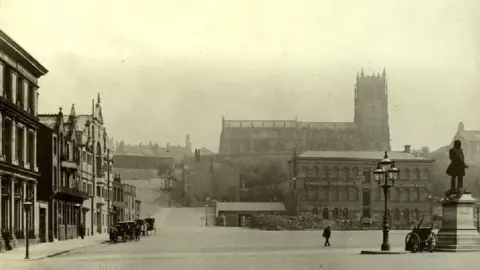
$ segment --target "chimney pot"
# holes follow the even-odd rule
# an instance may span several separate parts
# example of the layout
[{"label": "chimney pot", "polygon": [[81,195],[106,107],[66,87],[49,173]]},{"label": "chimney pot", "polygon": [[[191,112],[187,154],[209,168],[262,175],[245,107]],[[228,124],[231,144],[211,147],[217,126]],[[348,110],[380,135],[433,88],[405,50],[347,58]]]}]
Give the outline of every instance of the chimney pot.
[{"label": "chimney pot", "polygon": [[411,145],[404,145],[404,152],[406,153],[410,153],[411,151]]}]

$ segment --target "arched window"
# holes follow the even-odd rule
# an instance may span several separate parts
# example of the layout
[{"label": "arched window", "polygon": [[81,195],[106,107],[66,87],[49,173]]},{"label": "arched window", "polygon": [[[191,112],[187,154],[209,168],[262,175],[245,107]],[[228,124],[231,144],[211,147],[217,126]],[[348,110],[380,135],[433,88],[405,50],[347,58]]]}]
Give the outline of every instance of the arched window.
[{"label": "arched window", "polygon": [[409,209],[404,209],[404,219],[405,221],[409,221],[410,219],[410,213]]},{"label": "arched window", "polygon": [[323,219],[329,219],[329,215],[328,208],[323,208],[322,211],[322,215]]},{"label": "arched window", "polygon": [[344,207],[346,208],[343,208],[343,219],[349,220],[347,219],[349,219],[348,214],[348,208]]},{"label": "arched window", "polygon": [[407,168],[405,168],[402,172],[402,177],[401,179],[399,178],[401,180],[409,180],[410,178],[410,170]]},{"label": "arched window", "polygon": [[415,220],[418,221],[420,220],[420,213],[419,209],[415,209]]},{"label": "arched window", "polygon": [[401,210],[398,208],[396,208],[395,211],[395,220],[400,220],[401,218]]},{"label": "arched window", "polygon": [[338,189],[338,196],[339,201],[347,201],[348,199],[347,192],[346,188],[340,187]]},{"label": "arched window", "polygon": [[338,201],[338,192],[337,188],[331,187],[329,189],[329,195],[328,200],[331,201]]},{"label": "arched window", "polygon": [[316,179],[319,179],[320,175],[319,174],[319,170],[318,166],[314,166],[315,174]]},{"label": "arched window", "polygon": [[339,212],[338,208],[334,208],[333,211],[333,219],[336,220],[339,218]]}]

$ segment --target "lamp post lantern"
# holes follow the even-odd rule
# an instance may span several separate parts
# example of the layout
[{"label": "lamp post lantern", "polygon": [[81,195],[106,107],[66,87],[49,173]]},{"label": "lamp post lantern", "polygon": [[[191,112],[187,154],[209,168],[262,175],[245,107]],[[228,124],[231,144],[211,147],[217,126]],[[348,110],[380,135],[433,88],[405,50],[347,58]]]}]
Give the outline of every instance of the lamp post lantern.
[{"label": "lamp post lantern", "polygon": [[31,218],[30,217],[30,211],[32,204],[32,203],[29,198],[28,200],[23,203],[24,208],[26,213],[27,222],[26,223],[26,237],[25,241],[26,249],[25,259],[30,259],[29,254],[29,239],[30,235],[29,234]]},{"label": "lamp post lantern", "polygon": [[390,188],[393,187],[398,177],[399,169],[395,167],[395,162],[390,159],[387,154],[387,150],[385,152],[384,158],[377,164],[377,168],[374,173],[375,180],[378,184],[383,190],[384,196],[384,201],[385,205],[383,221],[383,241],[381,247],[382,251],[390,251],[389,236],[388,201],[388,193]]}]

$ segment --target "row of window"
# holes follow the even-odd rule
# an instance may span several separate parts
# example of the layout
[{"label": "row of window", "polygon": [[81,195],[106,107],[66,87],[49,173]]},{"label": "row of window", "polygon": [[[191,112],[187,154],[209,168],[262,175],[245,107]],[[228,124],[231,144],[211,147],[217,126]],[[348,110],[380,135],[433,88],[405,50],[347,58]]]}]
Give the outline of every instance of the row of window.
[{"label": "row of window", "polygon": [[[364,182],[372,183],[373,177],[373,169],[363,169],[361,173],[359,168],[342,168],[320,167],[316,166],[312,167],[302,166],[297,175],[297,176],[301,177],[322,179],[326,178],[331,179],[340,179],[364,177]],[[413,169],[409,168],[401,168],[399,174],[399,179],[406,180],[428,180],[430,172],[427,168],[417,168]]]},{"label": "row of window", "polygon": [[[55,155],[62,154],[69,160],[73,160],[74,162],[80,161],[80,155],[82,162],[82,169],[88,168],[86,166],[93,166],[93,154],[88,152],[84,150],[79,149],[74,141],[65,140],[61,135],[59,140],[56,135],[53,138],[53,151]],[[100,144],[98,142],[97,152],[95,158],[96,165],[95,167],[97,176],[102,177],[106,174],[109,166],[111,172],[113,168],[111,164],[107,164],[108,162],[104,160],[104,156],[102,155],[101,148]]]},{"label": "row of window", "polygon": [[[359,198],[358,193],[358,189],[353,187],[308,187],[305,192],[305,199],[309,201],[357,201]],[[392,187],[388,195],[389,197],[389,201],[396,202],[424,202],[429,200],[429,192],[427,188],[398,188]],[[384,196],[383,192],[379,187],[374,189],[367,189],[363,191],[363,200],[367,202],[374,201],[384,201]]]},{"label": "row of window", "polygon": [[5,117],[2,117],[1,131],[1,151],[6,158],[7,162],[11,163],[15,160],[17,160],[21,166],[25,164],[30,164],[32,170],[35,165],[35,156],[36,152],[35,145],[36,138],[35,137],[36,134],[34,130],[28,129],[25,125],[21,123],[17,123],[9,118]]},{"label": "row of window", "polygon": [[77,220],[80,209],[81,208],[76,208],[73,204],[61,202],[62,201],[58,202],[59,223],[62,225],[77,225]]},{"label": "row of window", "polygon": [[[331,217],[329,208],[325,207],[320,209],[315,206],[312,210],[312,214],[321,214],[324,219],[328,219],[332,218],[334,220],[342,219],[347,220],[349,219],[349,209],[345,207],[346,208],[333,208],[331,212]],[[402,220],[407,221],[414,219],[419,221],[421,213],[419,209],[403,209],[397,208],[393,210],[393,217],[391,216],[392,212],[392,209],[388,209],[388,216],[394,220],[398,221]],[[364,208],[363,215],[364,217],[369,218],[371,217],[370,209]]]},{"label": "row of window", "polygon": [[17,105],[22,109],[23,109],[36,116],[37,95],[36,86],[21,75],[16,73],[14,69],[5,63],[0,62],[0,96]]},{"label": "row of window", "polygon": [[358,201],[358,189],[353,187],[347,188],[349,187],[329,188],[320,187],[314,188],[316,187],[310,187],[312,188],[307,188],[306,193],[306,200],[313,201],[317,201],[315,200],[321,201],[325,200],[332,201]]}]

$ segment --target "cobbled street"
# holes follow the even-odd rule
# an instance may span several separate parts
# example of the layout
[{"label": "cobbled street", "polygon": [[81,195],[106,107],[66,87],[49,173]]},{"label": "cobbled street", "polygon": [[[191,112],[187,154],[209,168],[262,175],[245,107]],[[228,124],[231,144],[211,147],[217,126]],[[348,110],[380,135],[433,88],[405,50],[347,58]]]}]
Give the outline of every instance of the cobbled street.
[{"label": "cobbled street", "polygon": [[[404,269],[409,266],[418,269],[462,269],[462,265],[470,265],[469,269],[480,269],[480,267],[472,267],[478,259],[478,253],[428,253],[393,255],[359,255],[360,250],[380,248],[381,233],[377,231],[349,232],[333,232],[332,247],[324,248],[320,231],[296,232],[251,230],[238,228],[207,228],[202,226],[201,221],[205,209],[171,208],[163,224],[159,222],[156,235],[142,238],[140,242],[133,242],[114,244],[105,244],[90,248],[81,249],[64,255],[36,261],[14,262],[6,262],[6,265],[2,264],[2,269],[63,269],[67,270],[124,269],[169,269],[173,270],[188,269],[216,269],[220,270],[235,269],[335,269],[378,269],[385,267],[392,269]],[[403,241],[406,231],[392,231],[391,236],[393,248],[399,250],[403,248]],[[454,258],[457,263],[453,263],[449,258]]]}]

